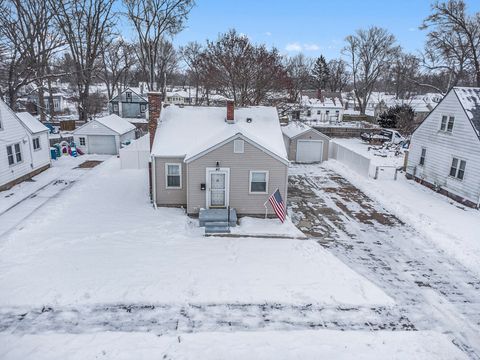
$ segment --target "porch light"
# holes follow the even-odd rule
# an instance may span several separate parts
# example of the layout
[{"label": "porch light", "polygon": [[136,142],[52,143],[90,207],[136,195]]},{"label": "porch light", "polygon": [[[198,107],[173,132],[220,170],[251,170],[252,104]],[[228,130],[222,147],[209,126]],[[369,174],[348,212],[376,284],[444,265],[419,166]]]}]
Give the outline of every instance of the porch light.
[{"label": "porch light", "polygon": [[216,163],[216,171],[219,171],[220,169],[220,165],[218,161]]}]

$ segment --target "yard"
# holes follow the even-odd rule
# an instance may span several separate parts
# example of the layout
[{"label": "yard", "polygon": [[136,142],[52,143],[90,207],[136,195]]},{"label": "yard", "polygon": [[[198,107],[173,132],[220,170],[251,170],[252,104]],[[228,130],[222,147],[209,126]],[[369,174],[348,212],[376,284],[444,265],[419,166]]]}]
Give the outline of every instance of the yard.
[{"label": "yard", "polygon": [[[479,291],[468,290],[468,282],[477,287],[478,280],[465,269],[438,252],[430,251],[432,261],[447,262],[444,266],[437,265],[432,269],[443,272],[433,279],[446,284],[426,290],[411,279],[421,278],[428,265],[405,267],[381,263],[377,256],[402,254],[400,265],[412,260],[415,247],[422,253],[428,249],[417,239],[407,255],[390,249],[393,236],[416,234],[415,230],[403,230],[403,223],[373,200],[340,206],[334,201],[336,190],[323,191],[321,183],[331,183],[330,174],[323,181],[316,171],[331,174],[323,167],[294,168],[292,178],[306,197],[297,200],[294,190],[290,212],[295,223],[306,214],[300,227],[310,238],[306,239],[288,223],[282,227],[274,227],[274,220],[245,219],[233,238],[205,237],[196,220],[187,218],[180,209],[152,208],[149,202],[145,170],[119,170],[119,159],[111,158],[79,178],[69,187],[34,210],[0,238],[0,357],[7,359],[44,358],[150,358],[157,356],[180,358],[287,358],[349,357],[366,358],[429,359],[462,359],[477,349],[471,334],[479,328],[474,323]],[[449,325],[437,313],[446,309],[451,297],[433,296],[449,288],[454,279],[463,284],[460,289],[473,305],[456,306],[447,314],[472,318],[460,337],[461,319]],[[324,200],[333,214],[313,217],[307,210]],[[371,225],[361,216],[353,216],[358,205],[372,208]],[[381,247],[374,242],[386,242],[388,251],[368,254],[360,249]],[[384,219],[386,223],[377,228],[376,219]],[[248,233],[259,237],[241,237]],[[420,294],[421,301],[413,301]],[[409,276],[399,275],[404,270]]]}]

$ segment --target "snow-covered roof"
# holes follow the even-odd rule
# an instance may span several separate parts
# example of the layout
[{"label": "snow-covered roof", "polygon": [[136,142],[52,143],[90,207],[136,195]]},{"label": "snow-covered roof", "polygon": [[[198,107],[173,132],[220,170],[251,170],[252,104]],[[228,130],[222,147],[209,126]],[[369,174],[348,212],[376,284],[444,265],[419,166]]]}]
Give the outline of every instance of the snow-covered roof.
[{"label": "snow-covered roof", "polygon": [[122,118],[129,122],[135,124],[135,123],[140,124],[140,123],[144,124],[148,123],[148,120],[145,118]]},{"label": "snow-covered roof", "polygon": [[[255,143],[269,152],[283,160],[288,161],[276,108],[263,106],[235,108],[235,124],[229,124],[225,121],[226,115],[226,107],[208,107],[196,106],[180,107],[172,105],[162,109],[152,149],[152,155],[159,156],[174,156],[183,157],[187,160],[239,134]],[[251,121],[247,122],[248,117]]]},{"label": "snow-covered roof", "polygon": [[17,115],[17,116],[20,120],[28,129],[31,133],[37,133],[46,131],[50,130],[47,127],[29,113],[27,112],[20,112],[15,114]]},{"label": "snow-covered roof", "polygon": [[316,98],[310,98],[307,96],[302,96],[302,100],[301,101],[304,106],[315,108],[327,108],[342,109],[343,107],[341,101],[337,98],[333,98],[325,97],[321,100]]},{"label": "snow-covered roof", "polygon": [[110,115],[95,119],[98,122],[116,132],[121,135],[126,133],[135,129],[135,126],[128,121],[122,118],[115,114],[110,114]]},{"label": "snow-covered roof", "polygon": [[480,136],[480,88],[468,87],[454,87],[453,89],[473,126],[476,132],[477,136]]},{"label": "snow-covered roof", "polygon": [[287,137],[292,138],[313,129],[311,127],[301,122],[297,121],[293,121],[288,124],[289,125],[283,126],[282,127],[282,131]]}]

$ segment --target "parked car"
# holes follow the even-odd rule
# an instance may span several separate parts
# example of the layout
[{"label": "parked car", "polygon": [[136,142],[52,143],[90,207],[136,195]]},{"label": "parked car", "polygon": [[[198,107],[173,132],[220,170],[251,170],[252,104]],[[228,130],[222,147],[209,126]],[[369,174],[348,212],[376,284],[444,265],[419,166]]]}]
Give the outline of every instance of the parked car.
[{"label": "parked car", "polygon": [[362,133],[361,138],[362,140],[371,144],[381,144],[386,142],[390,142],[394,144],[399,144],[406,141],[406,140],[398,131],[389,129],[383,129],[378,133]]}]

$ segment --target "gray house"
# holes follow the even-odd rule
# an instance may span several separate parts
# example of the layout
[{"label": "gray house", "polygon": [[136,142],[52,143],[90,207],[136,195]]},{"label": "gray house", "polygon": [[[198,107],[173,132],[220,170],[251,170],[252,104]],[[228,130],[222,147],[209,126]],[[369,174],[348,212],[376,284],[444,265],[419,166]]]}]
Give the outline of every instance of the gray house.
[{"label": "gray house", "polygon": [[289,160],[294,162],[303,163],[309,163],[320,162],[328,160],[330,138],[322,133],[299,121],[292,121],[287,125],[282,127],[283,136]]},{"label": "gray house", "polygon": [[406,170],[407,177],[412,178],[425,185],[470,207],[479,207],[480,201],[480,88],[454,87],[425,119],[412,134]]},{"label": "gray house", "polygon": [[277,112],[274,107],[249,107],[234,109],[233,102],[226,107],[180,107],[173,105],[162,108],[152,147],[152,196],[156,205],[184,207],[189,215],[197,215],[201,209],[220,209],[229,207],[234,208],[239,215],[266,215],[273,215],[274,211],[268,203],[269,196],[278,188],[286,204],[287,191],[288,161]]},{"label": "gray house", "polygon": [[114,97],[109,101],[109,110],[110,114],[115,114],[123,118],[145,118],[145,114],[147,109],[147,100],[143,95],[135,91],[131,88],[125,88],[124,90]]}]

